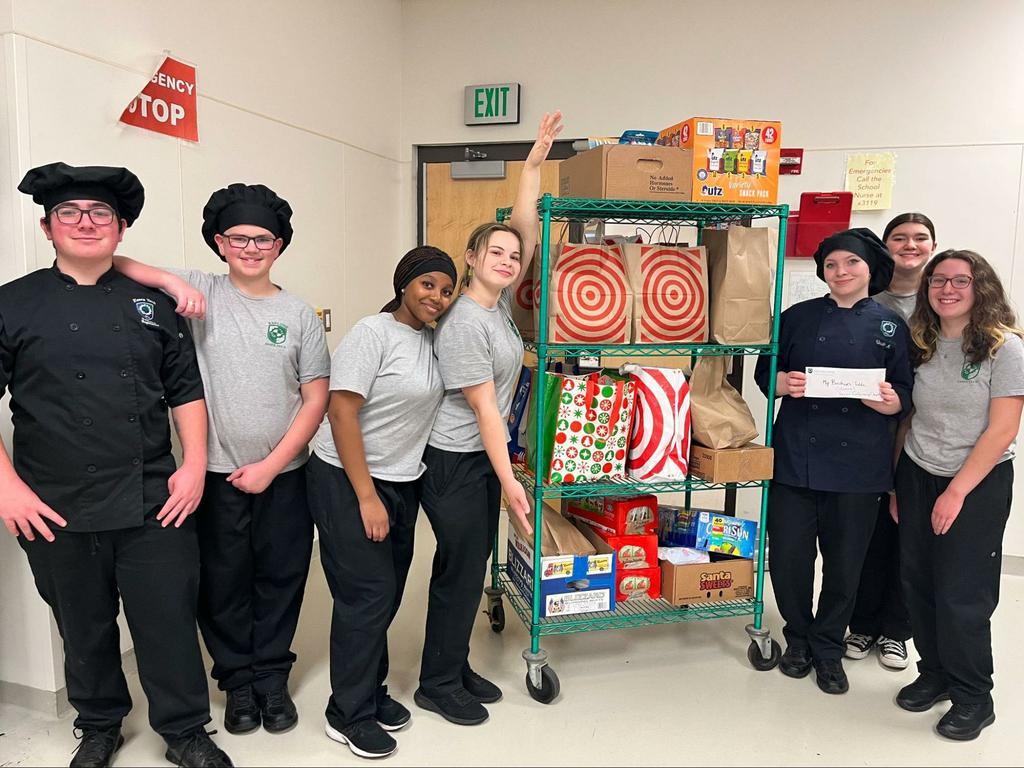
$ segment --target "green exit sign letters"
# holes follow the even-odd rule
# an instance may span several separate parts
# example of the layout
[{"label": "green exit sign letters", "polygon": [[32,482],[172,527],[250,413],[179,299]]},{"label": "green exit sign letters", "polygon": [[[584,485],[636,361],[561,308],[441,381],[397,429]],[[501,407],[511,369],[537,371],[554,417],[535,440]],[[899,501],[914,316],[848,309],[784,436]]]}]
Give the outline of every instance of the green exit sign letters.
[{"label": "green exit sign letters", "polygon": [[466,125],[519,123],[520,84],[516,83],[502,83],[465,86],[464,109]]}]

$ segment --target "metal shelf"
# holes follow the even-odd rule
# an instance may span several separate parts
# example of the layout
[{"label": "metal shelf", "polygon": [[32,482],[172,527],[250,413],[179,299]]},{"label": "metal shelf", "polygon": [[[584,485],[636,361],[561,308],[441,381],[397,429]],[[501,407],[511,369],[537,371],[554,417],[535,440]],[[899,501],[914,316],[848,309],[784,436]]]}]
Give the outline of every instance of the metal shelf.
[{"label": "metal shelf", "polygon": [[[761,206],[755,205],[696,203],[554,197],[545,194],[538,201],[537,211],[543,217],[548,214],[551,221],[585,221],[599,218],[607,223],[634,224],[657,222],[671,222],[696,226],[709,222],[725,223],[747,219],[778,217],[788,217],[789,205]],[[507,220],[511,215],[511,207],[497,209],[497,217],[499,221]]]},{"label": "metal shelf", "polygon": [[[616,629],[753,615],[759,606],[754,599],[735,600],[681,607],[677,607],[665,600],[642,599],[617,602],[616,611],[583,613],[569,616],[540,618],[537,625],[540,635],[554,635],[611,629]],[[519,618],[528,629],[532,622],[532,596],[523,596],[509,576],[505,565],[500,565],[500,584]]]},{"label": "metal shelf", "polygon": [[[734,346],[726,346],[711,344],[632,344],[589,346],[577,343],[548,343],[546,347],[546,358],[606,356],[652,357],[673,355],[694,356],[721,356],[775,354],[777,344]],[[524,340],[524,346],[529,351],[537,353],[539,344],[533,340]]]},{"label": "metal shelf", "polygon": [[[696,478],[690,478],[680,481],[662,481],[654,482],[630,480],[571,484],[541,484],[540,490],[541,498],[584,498],[598,496],[631,496],[643,494],[768,487],[769,481],[752,481],[740,483],[712,483]],[[522,465],[516,464],[513,468],[514,474],[524,485],[528,493],[532,493],[536,486],[534,474]]]}]

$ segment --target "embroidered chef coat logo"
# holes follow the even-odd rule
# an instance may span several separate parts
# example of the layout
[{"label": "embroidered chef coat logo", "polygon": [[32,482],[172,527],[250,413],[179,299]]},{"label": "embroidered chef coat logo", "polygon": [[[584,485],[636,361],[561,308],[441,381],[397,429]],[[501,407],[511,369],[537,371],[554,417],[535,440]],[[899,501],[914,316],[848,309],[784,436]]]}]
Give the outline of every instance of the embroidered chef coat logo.
[{"label": "embroidered chef coat logo", "polygon": [[134,298],[133,302],[137,311],[141,318],[141,323],[159,328],[159,324],[153,320],[155,313],[155,304],[152,300],[144,298]]},{"label": "embroidered chef coat logo", "polygon": [[885,320],[881,322],[880,327],[881,333],[888,338],[892,338],[896,332],[897,324],[893,321]]},{"label": "embroidered chef coat logo", "polygon": [[966,362],[961,371],[961,378],[966,381],[976,378],[980,372],[981,364]]},{"label": "embroidered chef coat logo", "polygon": [[269,342],[274,345],[279,345],[284,344],[287,338],[288,330],[286,324],[272,322],[268,324],[266,337]]}]

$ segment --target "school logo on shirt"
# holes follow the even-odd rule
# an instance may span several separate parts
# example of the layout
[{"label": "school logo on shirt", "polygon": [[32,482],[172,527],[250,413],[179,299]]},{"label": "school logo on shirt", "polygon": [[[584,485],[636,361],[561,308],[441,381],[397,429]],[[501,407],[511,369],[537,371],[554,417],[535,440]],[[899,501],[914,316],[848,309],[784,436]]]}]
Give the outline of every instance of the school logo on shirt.
[{"label": "school logo on shirt", "polygon": [[143,324],[159,327],[159,324],[154,321],[155,311],[155,304],[152,300],[144,298],[134,298],[133,302]]},{"label": "school logo on shirt", "polygon": [[981,365],[977,363],[965,362],[965,363],[961,371],[961,378],[966,381],[977,377],[981,369]]},{"label": "school logo on shirt", "polygon": [[286,325],[282,323],[269,322],[268,326],[266,336],[269,343],[273,345],[280,345],[284,344],[287,338],[288,329]]},{"label": "school logo on shirt", "polygon": [[896,331],[897,325],[894,321],[888,320],[881,321],[880,328],[881,332],[885,337],[892,338]]}]

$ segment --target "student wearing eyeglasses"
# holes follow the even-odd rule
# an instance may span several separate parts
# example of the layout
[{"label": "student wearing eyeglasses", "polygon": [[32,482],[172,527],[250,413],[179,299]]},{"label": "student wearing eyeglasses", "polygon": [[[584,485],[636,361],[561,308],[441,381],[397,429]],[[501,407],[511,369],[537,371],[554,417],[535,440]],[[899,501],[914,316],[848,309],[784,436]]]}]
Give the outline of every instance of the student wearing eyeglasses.
[{"label": "student wearing eyeglasses", "polygon": [[998,603],[1003,535],[1011,507],[1015,445],[1024,404],[1024,335],[996,272],[984,258],[969,250],[947,250],[935,256],[925,269],[911,323],[916,368],[912,412],[897,467],[895,484],[903,587],[918,654],[918,679],[898,692],[896,703],[905,710],[921,713],[948,699],[953,704],[936,725],[937,733],[952,740],[971,740],[995,720],[990,619]]},{"label": "student wearing eyeglasses", "polygon": [[206,243],[229,267],[226,276],[195,270],[161,270],[120,256],[114,266],[136,281],[159,288],[178,299],[178,310],[190,320],[209,403],[209,463],[203,500],[197,512],[201,560],[199,626],[214,663],[212,674],[226,694],[225,729],[233,734],[248,733],[262,727],[273,734],[287,731],[297,723],[298,715],[288,689],[288,676],[296,657],[291,650],[311,558],[313,525],[307,502],[305,471],[309,442],[326,414],[330,361],[323,326],[310,305],[271,282],[271,267],[292,241],[291,206],[264,185],[232,184],[213,193],[203,211],[202,235]]}]

